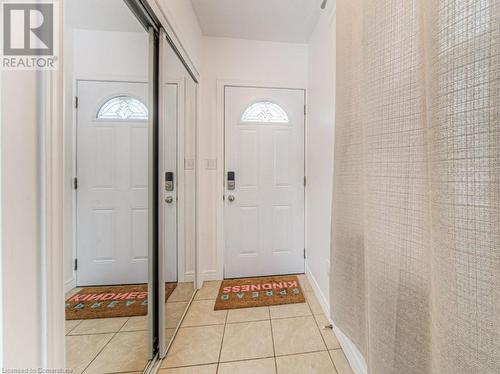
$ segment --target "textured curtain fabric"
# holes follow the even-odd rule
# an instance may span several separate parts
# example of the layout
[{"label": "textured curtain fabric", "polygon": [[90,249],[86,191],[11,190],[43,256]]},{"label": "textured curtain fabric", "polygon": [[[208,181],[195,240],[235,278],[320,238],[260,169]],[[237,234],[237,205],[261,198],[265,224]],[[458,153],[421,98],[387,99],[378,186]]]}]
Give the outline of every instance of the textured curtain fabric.
[{"label": "textured curtain fabric", "polygon": [[337,0],[337,88],[332,236],[331,307],[333,321],[357,346],[366,359],[369,373],[378,374],[430,373],[435,374],[499,374],[500,368],[500,0]]}]

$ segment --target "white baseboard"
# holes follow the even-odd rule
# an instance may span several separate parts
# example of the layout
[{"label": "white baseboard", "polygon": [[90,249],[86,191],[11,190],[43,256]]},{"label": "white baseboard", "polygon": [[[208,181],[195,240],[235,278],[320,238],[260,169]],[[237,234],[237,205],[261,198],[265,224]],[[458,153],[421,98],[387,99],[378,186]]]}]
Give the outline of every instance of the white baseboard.
[{"label": "white baseboard", "polygon": [[329,317],[330,315],[330,308],[328,299],[324,294],[319,286],[319,285],[309,267],[307,262],[306,260],[305,267],[305,273],[308,280],[322,308],[325,315]]},{"label": "white baseboard", "polygon": [[198,282],[198,288],[201,288],[203,284],[204,281],[207,281],[220,280],[217,274],[217,271],[215,270],[208,270],[200,272]]},{"label": "white baseboard", "polygon": [[217,273],[215,270],[208,270],[202,272],[201,275],[202,280],[205,281],[218,280]]},{"label": "white baseboard", "polygon": [[330,306],[328,300],[320,288],[313,273],[310,270],[306,261],[305,268],[305,272],[308,280],[326,316],[332,325],[335,333],[345,355],[354,373],[355,374],[367,374],[367,367],[365,359],[353,342],[335,325],[331,318],[330,311]]},{"label": "white baseboard", "polygon": [[354,373],[355,374],[367,374],[367,365],[365,359],[361,353],[355,345],[333,322],[329,316],[328,318],[332,324],[335,334],[350,365]]},{"label": "white baseboard", "polygon": [[64,290],[65,294],[70,291],[76,287],[76,280],[74,277],[70,277],[72,278],[67,279],[64,284]]}]

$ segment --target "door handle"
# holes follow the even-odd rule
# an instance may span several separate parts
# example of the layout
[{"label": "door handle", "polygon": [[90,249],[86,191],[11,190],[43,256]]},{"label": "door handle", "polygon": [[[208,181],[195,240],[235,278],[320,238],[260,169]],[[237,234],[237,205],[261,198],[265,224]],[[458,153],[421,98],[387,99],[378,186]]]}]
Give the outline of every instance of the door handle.
[{"label": "door handle", "polygon": [[165,198],[165,202],[169,204],[172,204],[173,202],[173,198],[172,196],[168,196]]},{"label": "door handle", "polygon": [[228,200],[229,202],[233,202],[235,200],[235,196],[233,195],[228,195]]}]

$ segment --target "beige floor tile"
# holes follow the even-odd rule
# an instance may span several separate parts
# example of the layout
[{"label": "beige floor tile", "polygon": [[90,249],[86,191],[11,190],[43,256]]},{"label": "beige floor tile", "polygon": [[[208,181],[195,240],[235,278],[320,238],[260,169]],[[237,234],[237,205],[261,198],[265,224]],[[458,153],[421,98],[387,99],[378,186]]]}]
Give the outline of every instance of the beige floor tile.
[{"label": "beige floor tile", "polygon": [[341,349],[337,349],[335,350],[331,350],[330,353],[331,356],[338,373],[339,374],[353,374],[353,372],[345,356],[345,355]]},{"label": "beige floor tile", "polygon": [[158,370],[158,374],[216,374],[217,372],[217,364],[214,364],[210,365],[195,366],[180,368],[166,369],[162,369]]},{"label": "beige floor tile", "polygon": [[214,311],[214,300],[199,300],[192,302],[181,326],[184,327],[210,325],[224,324],[226,319],[227,311],[225,310]]},{"label": "beige floor tile", "polygon": [[320,303],[319,302],[317,298],[313,292],[306,292],[305,294],[307,303],[308,303],[310,307],[313,314],[322,314],[324,313]]},{"label": "beige floor tile", "polygon": [[65,334],[67,334],[71,332],[76,326],[82,322],[82,320],[65,320]]},{"label": "beige floor tile", "polygon": [[306,292],[313,292],[312,287],[311,287],[306,275],[305,274],[302,274],[298,275],[299,282],[303,291]]},{"label": "beige floor tile", "polygon": [[267,321],[249,322],[231,324],[227,324],[225,330],[220,362],[270,357],[274,356],[270,321],[266,320]]},{"label": "beige floor tile", "polygon": [[170,296],[167,301],[167,303],[173,302],[186,301],[190,301],[194,292],[194,283],[192,282],[187,282],[183,283],[178,283],[175,289]]},{"label": "beige floor tile", "polygon": [[328,350],[335,349],[339,349],[340,345],[337,339],[333,330],[334,329],[326,328],[323,327],[331,324],[323,314],[319,314],[314,316],[318,325],[320,331],[327,346]]},{"label": "beige floor tile", "polygon": [[319,352],[277,357],[276,360],[278,374],[336,374],[335,368],[328,354],[325,350],[324,352]]},{"label": "beige floor tile", "polygon": [[162,367],[169,368],[194,365],[200,365],[214,363],[218,361],[224,328],[223,324],[210,326],[180,328],[169,351],[166,358],[162,364]]},{"label": "beige floor tile", "polygon": [[142,371],[148,363],[148,343],[149,333],[146,331],[137,331],[135,332],[121,332],[117,333],[99,354],[85,372],[86,374],[111,373],[137,371]]},{"label": "beige floor tile", "polygon": [[312,315],[309,305],[306,303],[296,303],[294,304],[288,304],[282,305],[270,306],[270,313],[271,319],[286,318],[299,317],[304,316],[308,316]]},{"label": "beige floor tile", "polygon": [[279,319],[271,320],[276,355],[286,355],[290,354],[303,353],[326,350],[326,347],[314,319],[311,315],[310,317],[301,317],[286,319]]},{"label": "beige floor tile", "polygon": [[166,318],[166,328],[171,328],[175,329],[179,323],[183,315],[185,310],[188,305],[188,302],[167,302],[165,310]]},{"label": "beige floor tile", "polygon": [[266,320],[270,319],[269,311],[269,307],[266,306],[262,307],[245,308],[228,310],[227,323],[248,322],[255,321]]},{"label": "beige floor tile", "polygon": [[172,329],[168,328],[164,331],[166,331],[165,337],[167,344],[167,345],[174,336],[176,329]]},{"label": "beige floor tile", "polygon": [[85,369],[103,348],[111,339],[113,336],[112,332],[109,334],[85,335],[73,336],[67,336],[65,341],[66,345],[66,363],[69,368],[73,369],[73,373],[76,374],[82,373]]},{"label": "beige floor tile", "polygon": [[133,316],[135,317],[130,317],[121,329],[120,331],[144,331],[149,329],[149,321],[148,316]]},{"label": "beige floor tile", "polygon": [[265,358],[267,359],[250,360],[234,362],[223,363],[219,363],[218,374],[276,374],[275,358]]},{"label": "beige floor tile", "polygon": [[69,335],[77,335],[90,334],[107,333],[118,332],[123,326],[127,321],[129,317],[119,317],[117,318],[110,318],[88,319],[84,320],[69,333]]},{"label": "beige floor tile", "polygon": [[203,284],[202,288],[198,290],[196,296],[195,295],[195,300],[214,300],[217,298],[221,282],[222,281],[205,281]]}]

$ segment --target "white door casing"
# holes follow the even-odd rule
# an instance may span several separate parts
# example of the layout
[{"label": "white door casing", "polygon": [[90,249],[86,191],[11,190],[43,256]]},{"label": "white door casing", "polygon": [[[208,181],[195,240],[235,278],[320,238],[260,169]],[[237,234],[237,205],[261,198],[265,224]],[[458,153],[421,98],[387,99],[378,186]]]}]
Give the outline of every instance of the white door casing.
[{"label": "white door casing", "polygon": [[[224,278],[301,273],[304,269],[304,90],[226,86],[224,99],[225,145],[224,254]],[[227,171],[235,171],[235,190],[228,190]],[[267,104],[253,106],[248,115],[248,121],[242,121],[243,113],[254,104],[263,102]]]},{"label": "white door casing", "polygon": [[[97,118],[98,109],[111,98],[122,96],[132,97],[147,105],[148,87],[146,83],[91,81],[77,81],[78,101],[77,128],[77,176],[78,180],[77,197],[77,255],[78,261],[77,286],[148,283],[148,122],[138,116],[126,119],[121,118]],[[127,117],[127,106],[121,108],[120,115]]]}]

